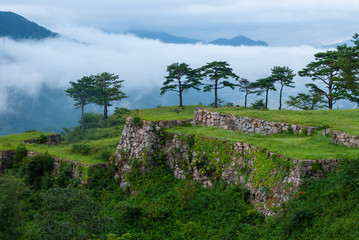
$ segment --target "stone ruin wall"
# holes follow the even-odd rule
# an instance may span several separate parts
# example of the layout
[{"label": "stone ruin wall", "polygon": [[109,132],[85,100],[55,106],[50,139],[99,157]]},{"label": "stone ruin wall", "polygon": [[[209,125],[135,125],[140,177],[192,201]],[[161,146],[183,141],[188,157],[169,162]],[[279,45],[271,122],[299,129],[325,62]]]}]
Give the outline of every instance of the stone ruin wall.
[{"label": "stone ruin wall", "polygon": [[[180,179],[184,179],[188,174],[193,179],[203,184],[211,186],[216,181],[224,180],[229,184],[243,184],[251,193],[251,201],[263,214],[268,215],[273,214],[273,207],[278,207],[282,202],[286,201],[297,192],[298,187],[303,183],[305,179],[320,177],[327,172],[331,172],[338,164],[338,160],[291,160],[248,144],[239,142],[232,144],[216,139],[222,144],[229,144],[231,150],[229,154],[229,161],[222,164],[220,169],[204,173],[201,168],[194,163],[198,160],[203,160],[203,152],[193,150],[188,141],[183,140],[190,135],[182,135],[161,131],[161,129],[190,123],[188,121],[161,121],[157,122],[143,121],[143,126],[137,126],[133,123],[132,118],[128,118],[119,144],[115,154],[115,163],[119,170],[118,174],[122,186],[125,187],[129,185],[125,176],[132,168],[133,159],[145,160],[160,150],[165,155],[168,165],[174,170],[173,174]],[[256,175],[261,173],[255,168],[256,154],[254,153],[264,151],[270,162],[276,158],[280,158],[284,161],[290,161],[290,167],[284,177],[279,177],[280,174],[278,169],[272,169],[268,178],[275,179],[275,183],[268,184],[264,178],[262,182],[255,182]]]},{"label": "stone ruin wall", "polygon": [[347,133],[341,131],[326,129],[327,130],[323,130],[322,134],[325,135],[331,135],[332,137],[332,143],[340,145],[342,145],[350,147],[359,148],[359,136],[355,135],[351,135]]},{"label": "stone ruin wall", "polygon": [[[255,118],[235,116],[211,111],[204,109],[194,109],[194,120],[196,124],[203,125],[220,127],[224,129],[234,131],[238,130],[245,133],[254,134],[259,134],[268,135],[275,134],[282,131],[286,132],[291,131],[298,134],[302,133],[304,128],[307,134],[309,135],[319,128],[318,127],[310,126],[306,126],[295,124],[291,124],[280,122],[273,122]],[[322,132],[323,135],[330,135],[332,138],[332,143],[339,145],[346,145],[344,146],[359,148],[359,136],[349,134],[341,131],[328,129],[324,129]]]},{"label": "stone ruin wall", "polygon": [[303,129],[305,129],[308,135],[318,128],[316,127],[308,126],[304,126],[296,124],[291,124],[280,122],[273,122],[255,118],[230,115],[222,113],[210,111],[205,109],[194,109],[194,119],[195,123],[201,125],[214,126],[233,131],[237,130],[245,133],[258,134],[268,135],[275,134],[282,131],[286,132],[291,131],[294,133],[302,133]]}]

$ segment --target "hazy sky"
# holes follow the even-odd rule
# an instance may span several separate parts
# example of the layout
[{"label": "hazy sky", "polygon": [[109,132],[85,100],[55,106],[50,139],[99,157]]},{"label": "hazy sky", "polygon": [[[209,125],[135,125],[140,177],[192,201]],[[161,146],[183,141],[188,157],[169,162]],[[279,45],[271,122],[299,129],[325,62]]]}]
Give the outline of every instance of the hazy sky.
[{"label": "hazy sky", "polygon": [[[5,38],[0,39],[0,113],[10,111],[8,103],[11,98],[8,94],[10,89],[36,97],[42,86],[63,90],[69,87],[69,82],[78,80],[83,76],[105,72],[117,73],[124,80],[125,92],[132,93],[129,98],[120,102],[122,105],[131,108],[138,108],[148,92],[155,93],[152,106],[168,104],[167,100],[174,93],[159,97],[159,90],[166,74],[166,67],[175,62],[186,62],[194,69],[212,61],[227,61],[237,74],[251,81],[268,76],[273,66],[288,66],[296,72],[314,59],[314,53],[325,50],[316,47],[318,42],[329,43],[350,39],[359,25],[359,4],[348,0],[335,1],[325,0],[253,0],[243,1],[223,0],[219,1],[207,0],[194,1],[186,0],[154,0],[150,1],[138,0],[125,1],[119,0],[78,0],[74,1],[66,0],[57,1],[49,0],[1,0],[0,11],[13,11],[37,23],[61,34],[64,38],[49,39],[41,41],[15,41]],[[179,45],[162,43],[156,40],[141,39],[121,33],[129,29],[142,29],[168,32],[176,35],[211,40],[220,37],[231,37],[242,34],[257,40],[267,41],[271,47],[236,47],[193,44]],[[304,84],[311,80],[295,77],[296,89],[286,89],[286,96],[306,91]],[[227,93],[223,99],[241,104],[242,98],[237,90]],[[202,99],[196,99],[196,102],[184,102],[188,104],[197,104]],[[277,104],[277,98],[271,100]]]},{"label": "hazy sky", "polygon": [[358,0],[195,0],[132,0],[128,1],[120,0],[63,0],[59,1],[49,0],[1,0],[0,9],[12,11],[20,14],[33,21],[52,29],[57,29],[58,26],[71,25],[78,25],[86,27],[92,27],[115,33],[119,33],[129,29],[142,29],[158,31],[164,31],[174,34],[206,40],[212,40],[219,37],[233,37],[237,35],[245,35],[257,40],[263,40],[274,46],[289,46],[307,44],[316,45],[321,42],[327,44],[350,39],[353,34],[358,31],[359,20],[358,16],[359,10]]}]

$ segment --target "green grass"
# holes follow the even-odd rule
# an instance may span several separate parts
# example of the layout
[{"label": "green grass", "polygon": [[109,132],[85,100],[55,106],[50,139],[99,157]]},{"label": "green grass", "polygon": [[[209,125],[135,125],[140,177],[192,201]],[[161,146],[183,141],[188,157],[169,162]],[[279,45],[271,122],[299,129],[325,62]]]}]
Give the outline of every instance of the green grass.
[{"label": "green grass", "polygon": [[329,128],[333,130],[338,130],[346,132],[350,134],[359,135],[359,109],[331,110],[308,110],[304,111],[296,110],[257,110],[242,108],[236,108],[232,107],[230,108],[221,108],[215,109],[211,108],[210,110],[232,115],[250,117],[258,118],[273,121],[285,122],[295,124],[300,124],[310,126],[319,126],[325,128]]},{"label": "green grass", "polygon": [[16,149],[20,142],[23,141],[32,139],[40,137],[43,134],[48,135],[52,135],[53,133],[32,132],[31,132],[27,132],[29,133],[13,134],[4,136],[0,136],[0,150],[5,150]]},{"label": "green grass", "polygon": [[228,131],[220,128],[212,127],[176,127],[166,130],[170,132],[180,134],[194,134],[200,136],[204,136],[216,138],[223,140],[237,142],[245,142],[253,145],[260,146],[268,150],[293,159],[341,159],[354,157],[359,155],[359,149],[336,145],[331,143],[331,138],[329,137],[318,135],[308,136],[284,133],[266,136],[251,136],[238,132]]},{"label": "green grass", "polygon": [[78,153],[73,152],[73,144],[69,144],[57,146],[50,146],[35,144],[27,144],[26,147],[29,150],[42,153],[46,152],[50,155],[74,161],[81,162],[88,164],[96,164],[107,163],[107,160],[101,158],[101,154],[104,150],[112,153],[112,155],[115,151],[120,138],[119,136],[114,138],[102,139],[90,141],[83,141],[76,144],[82,144],[87,145],[91,148],[89,154],[85,155]]},{"label": "green grass", "polygon": [[193,113],[194,109],[198,108],[202,108],[206,106],[200,105],[189,105],[183,107],[185,108],[181,108],[177,106],[159,107],[160,108],[147,109],[139,110],[138,115],[141,119],[145,120],[156,121],[177,120],[193,119]]},{"label": "green grass", "polygon": [[[47,153],[53,156],[75,161],[82,162],[88,164],[93,164],[106,163],[107,161],[103,159],[103,155],[106,155],[106,152],[114,153],[117,145],[120,139],[120,133],[117,137],[107,138],[95,140],[89,140],[83,141],[77,144],[83,144],[88,145],[91,150],[88,155],[84,155],[77,153],[73,152],[72,148],[74,144],[68,144],[57,146],[49,146],[42,144],[25,144],[27,150],[42,153]],[[14,134],[0,137],[0,150],[8,150],[17,148],[21,141],[27,140],[39,137],[43,134],[47,135],[51,135],[54,133],[29,132],[31,133]]]}]

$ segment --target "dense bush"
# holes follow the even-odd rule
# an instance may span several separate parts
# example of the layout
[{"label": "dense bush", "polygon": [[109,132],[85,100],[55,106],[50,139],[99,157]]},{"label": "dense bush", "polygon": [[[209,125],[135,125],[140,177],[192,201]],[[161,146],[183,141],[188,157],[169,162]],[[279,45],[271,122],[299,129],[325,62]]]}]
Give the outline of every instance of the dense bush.
[{"label": "dense bush", "polygon": [[[113,177],[113,169],[92,168],[88,170],[87,184],[72,184],[67,166],[60,167],[60,173],[50,186],[46,179],[52,168],[48,157],[39,155],[25,160],[24,165],[19,165],[21,174],[10,170],[0,177],[0,239],[179,239],[333,239],[359,239],[359,159],[345,161],[336,172],[316,181],[308,181],[300,190],[293,199],[284,204],[282,210],[278,215],[265,218],[249,204],[249,192],[238,185],[229,186],[224,182],[218,182],[212,187],[204,187],[189,179],[181,180],[175,178],[162,160],[150,159],[150,164],[139,161],[135,162],[128,178],[132,185],[123,190],[118,184],[118,180]],[[149,168],[144,172],[143,164]]]},{"label": "dense bush", "polygon": [[49,155],[45,154],[41,155],[35,155],[35,156],[24,159],[24,167],[23,169],[25,182],[29,185],[30,185],[36,189],[38,189],[42,187],[46,188],[51,181],[51,177],[50,175],[54,167],[54,158]]}]

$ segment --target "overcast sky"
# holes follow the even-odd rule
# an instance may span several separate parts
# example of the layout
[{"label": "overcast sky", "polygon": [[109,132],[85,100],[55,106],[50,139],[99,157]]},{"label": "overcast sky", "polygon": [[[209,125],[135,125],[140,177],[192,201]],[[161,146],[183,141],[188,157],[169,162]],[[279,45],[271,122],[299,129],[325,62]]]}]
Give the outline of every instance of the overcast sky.
[{"label": "overcast sky", "polygon": [[[175,62],[186,62],[194,69],[212,61],[227,61],[238,75],[251,81],[268,76],[273,66],[288,66],[296,72],[314,59],[314,53],[325,50],[318,48],[318,43],[331,43],[350,39],[359,24],[359,4],[349,0],[334,1],[326,0],[250,0],[246,1],[222,0],[201,0],[197,1],[185,0],[154,0],[150,1],[138,0],[125,1],[119,0],[63,0],[59,1],[47,0],[1,0],[0,11],[12,11],[26,18],[61,34],[64,38],[49,39],[42,41],[15,41],[5,38],[0,39],[0,113],[10,111],[8,103],[11,96],[7,96],[9,88],[36,97],[42,86],[63,90],[69,87],[69,82],[78,80],[83,76],[105,72],[115,73],[125,80],[125,91],[133,93],[129,98],[120,103],[129,108],[139,108],[143,96],[154,90],[158,96],[151,101],[151,106],[166,105],[170,93],[160,98],[159,91],[166,74],[166,67]],[[210,40],[220,37],[232,37],[242,34],[257,40],[263,40],[269,43],[271,47],[236,47],[193,44],[179,45],[162,43],[156,40],[141,39],[121,33],[129,29],[141,29],[157,31],[165,31],[175,35]],[[287,96],[306,91],[304,84],[311,80],[296,76],[296,89],[286,89]],[[225,100],[241,104],[238,90],[226,94]],[[195,101],[187,104],[197,104],[201,99]]]},{"label": "overcast sky", "polygon": [[245,35],[254,39],[267,41],[271,46],[288,46],[308,44],[315,45],[319,43],[327,44],[350,39],[353,34],[358,31],[359,21],[358,15],[359,11],[359,5],[357,0],[195,0],[127,0],[63,0],[59,1],[47,0],[1,0],[0,9],[13,11],[24,16],[29,19],[49,28],[56,29],[60,26],[69,25],[77,25],[97,28],[107,31],[117,33],[130,29],[141,29],[157,31],[165,31],[177,35],[208,40],[212,40],[219,37],[233,37],[239,35]]}]

